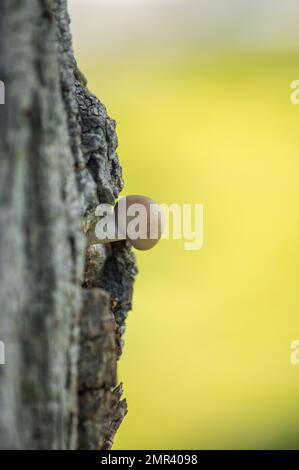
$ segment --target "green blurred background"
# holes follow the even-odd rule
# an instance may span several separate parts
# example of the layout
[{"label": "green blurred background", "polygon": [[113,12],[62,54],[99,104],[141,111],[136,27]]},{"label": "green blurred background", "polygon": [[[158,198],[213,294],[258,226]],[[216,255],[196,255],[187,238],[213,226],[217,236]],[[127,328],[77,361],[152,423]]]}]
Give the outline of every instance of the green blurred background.
[{"label": "green blurred background", "polygon": [[290,363],[290,343],[299,337],[299,243],[298,186],[299,107],[290,103],[290,83],[299,77],[299,6],[294,2],[228,0],[218,1],[168,0],[70,0],[75,49],[79,65],[88,77],[90,89],[106,104],[109,114],[118,122],[119,150],[125,181],[125,194],[136,193],[148,195],[163,203],[203,203],[205,212],[204,246],[200,251],[184,251],[183,241],[163,241],[152,251],[137,254],[140,273],[135,286],[134,307],[127,322],[126,345],[120,364],[119,378],[124,384],[129,412],[117,435],[114,449],[154,449],[299,448],[299,409],[298,404],[299,368]]}]

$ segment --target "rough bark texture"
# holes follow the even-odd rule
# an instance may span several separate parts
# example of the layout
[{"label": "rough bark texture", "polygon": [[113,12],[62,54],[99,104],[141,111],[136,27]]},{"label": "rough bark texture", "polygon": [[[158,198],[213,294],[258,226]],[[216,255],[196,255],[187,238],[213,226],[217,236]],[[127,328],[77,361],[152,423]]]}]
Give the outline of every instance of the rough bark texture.
[{"label": "rough bark texture", "polygon": [[131,306],[132,287],[136,271],[134,258],[126,242],[86,247],[85,235],[99,203],[114,203],[123,185],[116,149],[115,122],[109,118],[105,108],[87,88],[85,79],[78,69],[73,54],[66,0],[0,0],[0,79],[5,83],[6,104],[0,106],[0,340],[5,343],[6,365],[0,367],[0,449],[98,449],[111,447],[114,435],[126,412],[126,403],[121,398],[122,387],[117,385],[117,360],[121,352],[125,318]]}]

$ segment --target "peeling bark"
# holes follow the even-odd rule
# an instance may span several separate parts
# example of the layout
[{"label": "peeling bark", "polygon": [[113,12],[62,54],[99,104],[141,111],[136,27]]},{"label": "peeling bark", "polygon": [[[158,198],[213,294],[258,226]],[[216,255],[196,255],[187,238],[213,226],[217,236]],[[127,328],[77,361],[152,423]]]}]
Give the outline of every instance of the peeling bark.
[{"label": "peeling bark", "polygon": [[32,0],[26,3],[15,0],[1,0],[0,5],[0,79],[5,83],[6,104],[0,106],[0,339],[6,346],[6,366],[0,366],[0,449],[91,449],[110,448],[116,431],[126,411],[125,401],[121,400],[121,387],[117,387],[117,360],[120,355],[125,318],[131,306],[132,289],[136,270],[134,257],[126,242],[86,247],[84,233],[98,203],[113,204],[123,186],[121,170],[116,152],[117,140],[114,121],[110,119],[103,104],[88,90],[85,78],[78,68],[73,54],[66,0]]}]

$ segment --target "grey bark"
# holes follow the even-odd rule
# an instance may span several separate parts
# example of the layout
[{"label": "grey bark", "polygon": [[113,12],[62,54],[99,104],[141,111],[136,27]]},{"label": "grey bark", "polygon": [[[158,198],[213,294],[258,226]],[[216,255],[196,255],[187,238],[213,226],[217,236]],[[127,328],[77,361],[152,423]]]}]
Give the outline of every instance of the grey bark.
[{"label": "grey bark", "polygon": [[95,207],[100,203],[114,203],[123,185],[120,166],[116,152],[117,140],[114,121],[108,117],[105,107],[88,89],[85,80],[74,59],[66,0],[0,0],[0,80],[4,81],[6,104],[0,106],[0,340],[5,343],[6,365],[0,365],[0,449],[99,449],[112,447],[114,435],[126,412],[126,401],[121,399],[122,387],[117,385],[117,361],[121,353],[125,319],[131,306],[132,290],[136,269],[134,257],[126,242],[86,247],[85,234],[93,217]]}]

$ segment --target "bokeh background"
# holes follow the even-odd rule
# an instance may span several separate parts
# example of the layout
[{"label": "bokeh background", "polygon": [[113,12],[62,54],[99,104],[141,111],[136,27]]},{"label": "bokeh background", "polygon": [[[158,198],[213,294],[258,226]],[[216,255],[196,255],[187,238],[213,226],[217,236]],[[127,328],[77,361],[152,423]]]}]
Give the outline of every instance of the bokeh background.
[{"label": "bokeh background", "polygon": [[151,252],[137,253],[140,272],[135,288],[134,307],[127,322],[126,345],[120,364],[120,378],[124,383],[129,412],[117,435],[114,449],[152,449],[299,448],[299,409],[298,404],[299,368],[290,363],[290,343],[299,337],[299,246],[298,183],[299,161],[299,108],[290,103],[290,83],[299,77],[299,2],[294,0],[69,0],[75,49],[79,65],[89,79],[89,86],[106,105],[110,114],[118,123],[119,149],[126,185],[124,194],[135,193],[145,194],[165,203],[203,203],[205,207],[204,247],[198,251],[184,251],[182,241],[163,241]]}]

